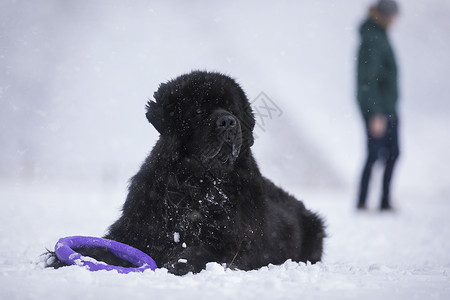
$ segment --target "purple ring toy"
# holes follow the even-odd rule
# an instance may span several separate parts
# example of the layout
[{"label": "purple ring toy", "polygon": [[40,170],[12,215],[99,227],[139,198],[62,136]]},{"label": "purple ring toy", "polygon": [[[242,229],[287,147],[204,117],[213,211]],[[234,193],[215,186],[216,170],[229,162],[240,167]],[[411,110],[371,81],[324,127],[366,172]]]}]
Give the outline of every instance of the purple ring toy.
[{"label": "purple ring toy", "polygon": [[[116,270],[120,273],[126,274],[132,272],[142,272],[145,270],[150,269],[154,271],[157,267],[155,261],[149,256],[143,252],[135,248],[125,244],[111,240],[96,237],[74,236],[62,238],[55,244],[55,254],[61,261],[69,265],[85,266],[89,271],[108,270],[106,271]],[[72,249],[79,247],[102,247],[107,249],[119,258],[123,259],[139,267],[136,268],[129,268],[111,265],[101,262],[89,257],[83,256],[79,253],[76,252]]]}]

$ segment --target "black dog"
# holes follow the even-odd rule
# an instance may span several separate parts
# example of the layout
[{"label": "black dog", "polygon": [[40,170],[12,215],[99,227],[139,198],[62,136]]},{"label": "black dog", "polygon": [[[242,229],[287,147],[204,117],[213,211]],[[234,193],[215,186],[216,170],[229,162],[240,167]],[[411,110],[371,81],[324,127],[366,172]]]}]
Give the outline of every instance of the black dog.
[{"label": "black dog", "polygon": [[[231,78],[222,74],[196,71],[179,77],[160,86],[152,101],[148,101],[146,117],[160,133],[160,138],[136,175],[132,178],[122,215],[110,228],[105,238],[114,240],[133,246],[150,255],[162,267],[166,267],[171,273],[182,275],[191,272],[200,272],[208,262],[224,263],[229,267],[244,270],[254,269],[270,264],[281,264],[287,260],[316,262],[321,259],[325,234],[323,222],[317,215],[306,209],[302,203],[261,175],[250,149],[254,141],[252,133],[255,122],[247,97],[238,84]],[[76,249],[82,253],[110,263],[127,265],[102,248]],[[52,266],[61,266],[57,260]]]}]

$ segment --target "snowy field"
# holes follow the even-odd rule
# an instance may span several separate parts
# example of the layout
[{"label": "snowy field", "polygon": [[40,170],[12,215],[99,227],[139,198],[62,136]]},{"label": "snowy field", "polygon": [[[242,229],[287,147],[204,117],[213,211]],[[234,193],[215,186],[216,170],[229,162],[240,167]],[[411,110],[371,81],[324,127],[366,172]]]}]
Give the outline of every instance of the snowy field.
[{"label": "snowy field", "polygon": [[[354,209],[357,183],[364,156],[363,133],[354,98],[354,70],[358,25],[371,1],[231,1],[220,5],[214,1],[167,1],[150,4],[146,1],[46,1],[38,2],[5,0],[0,4],[0,299],[240,299],[450,299],[450,155],[450,111],[448,75],[450,71],[450,3],[444,0],[401,1],[402,16],[391,32],[401,71],[401,159],[395,176],[394,205],[398,208],[395,214],[377,213],[381,169],[375,170],[368,213],[356,213]],[[212,262],[201,274],[176,277],[161,269],[138,274],[123,275],[112,272],[90,272],[78,267],[44,270],[41,254],[61,237],[73,235],[101,236],[118,215],[126,194],[127,181],[135,172],[157,139],[156,131],[150,127],[144,116],[144,105],[160,83],[192,69],[218,70],[236,77],[252,101],[263,91],[279,107],[281,115],[260,122],[253,150],[263,174],[293,194],[326,219],[328,235],[323,262],[313,265],[290,262],[247,272],[227,270]]]},{"label": "snowy field", "polygon": [[319,192],[295,192],[296,196],[308,199],[307,205],[327,218],[329,236],[326,241],[325,256],[322,263],[311,265],[288,262],[280,266],[270,266],[250,272],[224,270],[222,266],[212,263],[200,274],[181,277],[169,274],[164,269],[136,274],[125,275],[105,271],[91,272],[79,267],[69,267],[56,270],[43,269],[39,257],[45,246],[51,248],[59,237],[78,234],[100,236],[106,224],[113,222],[125,193],[120,189],[108,187],[104,189],[68,186],[64,185],[56,189],[46,186],[17,186],[1,186],[1,199],[11,199],[1,211],[0,246],[0,288],[2,299],[122,299],[131,297],[135,299],[345,299],[448,299],[450,295],[450,222],[448,216],[450,202],[443,197],[424,200],[422,195],[403,194],[403,207],[397,214],[380,214],[374,211],[362,214],[355,213],[345,191]]}]

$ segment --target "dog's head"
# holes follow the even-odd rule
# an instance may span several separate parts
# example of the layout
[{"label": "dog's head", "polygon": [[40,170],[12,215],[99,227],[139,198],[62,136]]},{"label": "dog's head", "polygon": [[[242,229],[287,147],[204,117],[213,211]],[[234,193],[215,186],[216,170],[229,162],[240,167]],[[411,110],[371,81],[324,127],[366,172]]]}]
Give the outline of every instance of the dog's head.
[{"label": "dog's head", "polygon": [[180,142],[180,154],[185,158],[195,158],[205,167],[226,170],[230,170],[238,158],[253,144],[254,140],[252,132],[255,125],[255,120],[248,100],[243,90],[233,79],[223,74],[199,71],[195,71],[160,85],[154,96],[154,101],[148,101],[146,117],[163,137],[173,137]]}]

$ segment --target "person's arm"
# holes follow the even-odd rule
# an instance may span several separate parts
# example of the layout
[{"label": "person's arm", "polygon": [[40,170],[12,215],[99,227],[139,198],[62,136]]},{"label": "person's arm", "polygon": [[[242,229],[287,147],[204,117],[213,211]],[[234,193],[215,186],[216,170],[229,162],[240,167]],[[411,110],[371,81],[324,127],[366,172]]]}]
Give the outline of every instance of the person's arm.
[{"label": "person's arm", "polygon": [[358,85],[359,92],[358,99],[362,112],[369,118],[369,131],[371,136],[375,138],[380,138],[385,135],[387,127],[387,119],[382,108],[381,101],[382,101],[379,90],[379,83],[382,66],[381,59],[381,52],[378,44],[372,38],[364,38],[359,51]]},{"label": "person's arm", "polygon": [[378,45],[372,38],[364,38],[359,50],[358,73],[358,100],[363,114],[371,116],[381,114],[383,114],[381,103],[379,88],[379,83],[382,65],[381,58],[381,53]]}]

